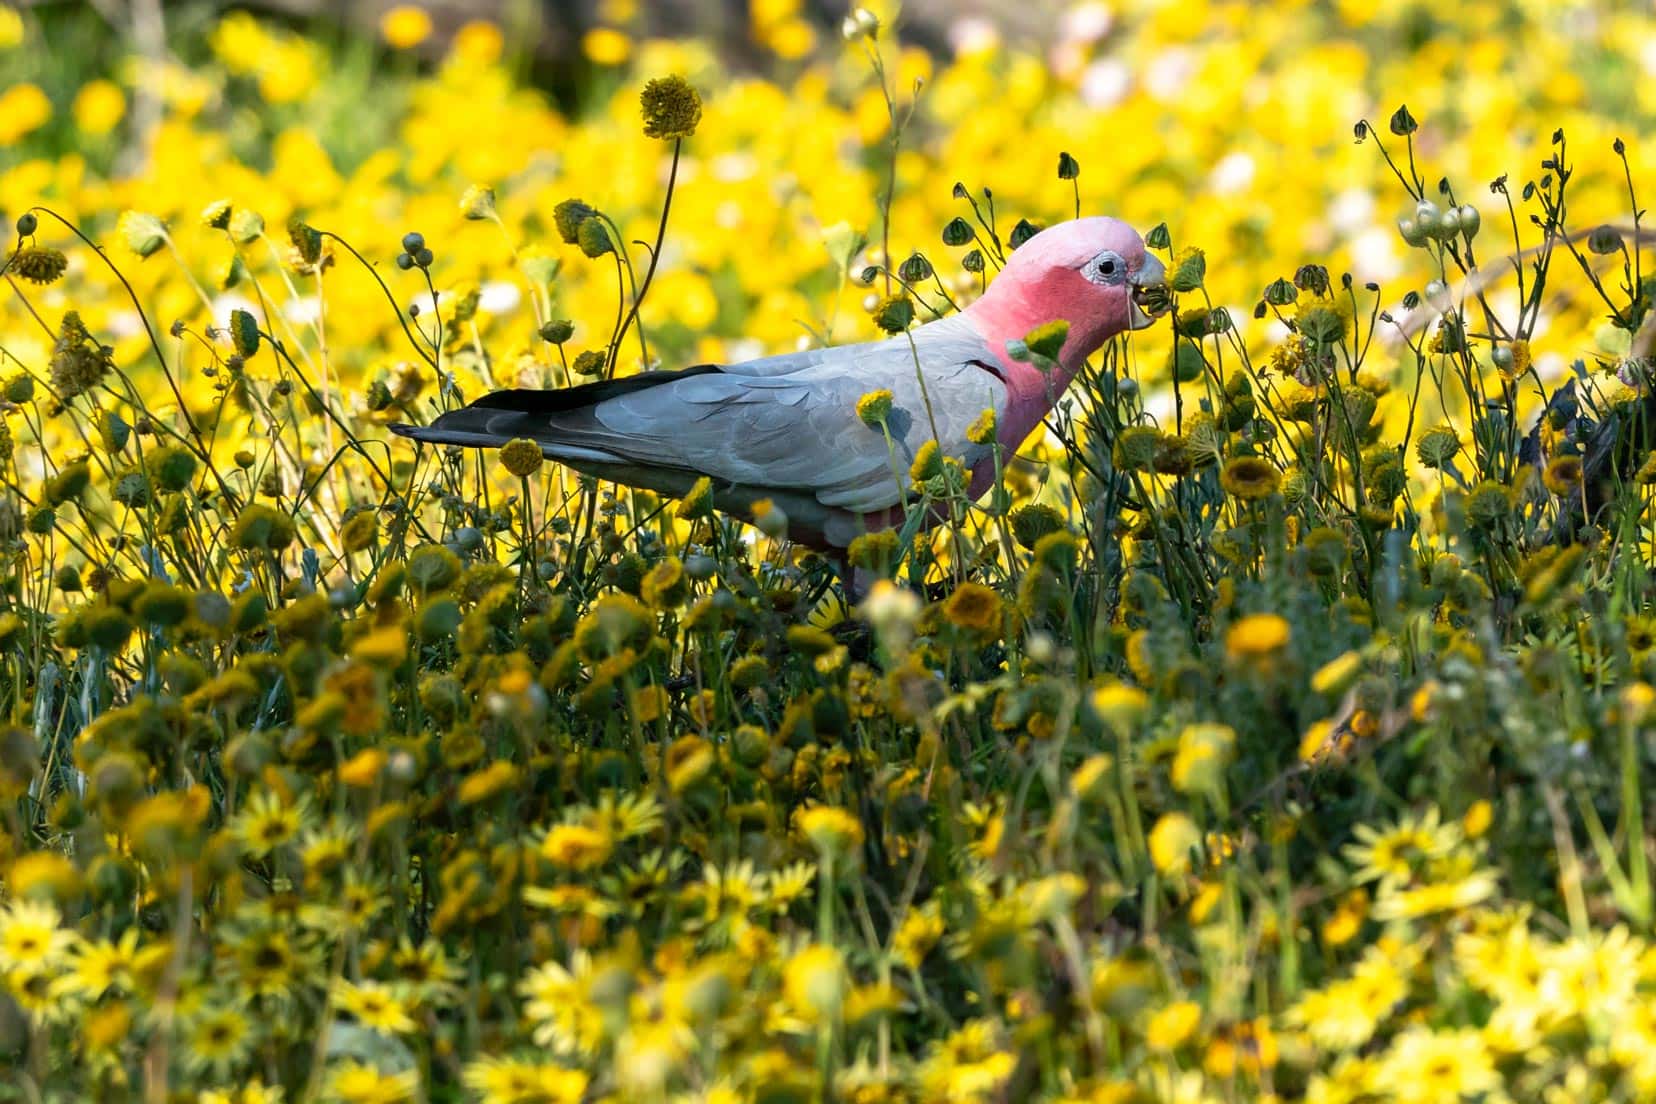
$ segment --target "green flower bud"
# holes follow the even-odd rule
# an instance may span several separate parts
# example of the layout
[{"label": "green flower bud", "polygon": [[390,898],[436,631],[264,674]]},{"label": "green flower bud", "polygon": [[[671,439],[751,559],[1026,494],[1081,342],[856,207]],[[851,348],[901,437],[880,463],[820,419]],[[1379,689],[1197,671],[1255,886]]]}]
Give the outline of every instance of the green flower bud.
[{"label": "green flower bud", "polygon": [[615,245],[604,222],[597,218],[588,218],[581,223],[578,229],[577,240],[581,253],[590,258],[597,258],[615,251]]},{"label": "green flower bud", "polygon": [[598,214],[597,210],[578,199],[569,199],[561,202],[554,208],[554,223],[561,240],[567,244],[578,244],[581,225]]},{"label": "green flower bud", "polygon": [[237,309],[231,312],[229,327],[233,346],[238,355],[246,359],[255,355],[259,347],[260,337],[257,322],[251,313],[245,310]]}]

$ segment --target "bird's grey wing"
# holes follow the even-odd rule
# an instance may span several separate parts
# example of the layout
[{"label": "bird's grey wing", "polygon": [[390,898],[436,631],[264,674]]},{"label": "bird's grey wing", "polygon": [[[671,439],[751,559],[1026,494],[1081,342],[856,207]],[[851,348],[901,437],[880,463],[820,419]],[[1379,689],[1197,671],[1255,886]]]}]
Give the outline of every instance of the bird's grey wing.
[{"label": "bird's grey wing", "polygon": [[889,421],[897,465],[904,474],[917,449],[936,432],[942,450],[971,467],[987,454],[987,447],[968,442],[965,431],[986,407],[1003,414],[1007,392],[988,347],[965,325],[934,324],[916,331],[913,350],[906,338],[798,355],[798,359],[772,358],[678,379],[604,400],[583,410],[553,415],[545,433],[549,452],[557,456],[559,446],[607,454],[622,461],[701,472],[731,484],[805,491],[825,505],[864,513],[884,509],[900,501],[891,453],[882,430],[865,425],[856,414],[857,399],[882,387],[894,393]]}]

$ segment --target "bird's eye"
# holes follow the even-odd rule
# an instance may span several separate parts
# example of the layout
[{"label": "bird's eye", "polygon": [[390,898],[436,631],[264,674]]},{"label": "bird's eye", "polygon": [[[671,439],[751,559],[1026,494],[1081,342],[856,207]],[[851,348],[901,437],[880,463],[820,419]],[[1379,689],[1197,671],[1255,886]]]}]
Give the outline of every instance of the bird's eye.
[{"label": "bird's eye", "polygon": [[1105,251],[1095,257],[1083,267],[1083,273],[1091,282],[1107,286],[1120,284],[1126,276],[1126,265],[1120,256],[1112,251]]}]

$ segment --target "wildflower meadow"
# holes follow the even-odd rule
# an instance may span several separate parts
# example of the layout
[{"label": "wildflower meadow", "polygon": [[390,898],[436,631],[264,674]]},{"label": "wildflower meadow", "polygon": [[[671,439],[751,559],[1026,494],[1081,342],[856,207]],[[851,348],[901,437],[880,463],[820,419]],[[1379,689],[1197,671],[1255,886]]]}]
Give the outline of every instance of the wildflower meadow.
[{"label": "wildflower meadow", "polygon": [[[1656,267],[1644,206],[1656,192],[1656,18],[1644,4],[1557,0],[1036,3],[1004,17],[758,0],[667,38],[649,4],[600,0],[579,27],[551,22],[567,5],[339,5],[341,22],[287,5],[9,3],[0,16],[0,1101],[228,1104],[972,1102],[1629,1102],[1656,1099],[1656,840],[1641,808],[1656,765]],[[728,515],[712,478],[672,495],[571,471],[527,438],[467,449],[398,437],[501,388],[546,391],[909,334],[980,299],[1036,232],[1094,214],[1131,225],[1165,278],[1134,292],[1148,325],[1108,340],[1021,442],[1001,443],[992,408],[971,425],[990,486],[935,441],[902,455],[890,388],[847,397],[844,415],[890,450],[897,516],[833,551],[802,540],[782,498]],[[1056,318],[1005,344],[1009,359],[1050,376],[1074,319]]]}]

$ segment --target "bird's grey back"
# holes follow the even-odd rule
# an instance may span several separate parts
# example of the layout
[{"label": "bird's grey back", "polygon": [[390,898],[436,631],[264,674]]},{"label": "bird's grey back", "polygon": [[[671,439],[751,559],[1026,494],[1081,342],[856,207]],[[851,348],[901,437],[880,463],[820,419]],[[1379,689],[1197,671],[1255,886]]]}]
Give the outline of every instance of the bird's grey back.
[{"label": "bird's grey back", "polygon": [[[549,456],[574,463],[645,465],[702,473],[732,485],[808,492],[825,505],[861,512],[882,511],[900,500],[892,459],[905,471],[921,444],[933,437],[933,419],[943,450],[971,466],[986,454],[986,447],[967,442],[966,429],[987,406],[1003,413],[1007,388],[996,372],[994,354],[966,320],[957,316],[926,325],[892,340],[784,354],[670,378],[573,409],[546,414],[504,411],[488,419],[486,433],[502,437],[527,436],[539,441]],[[888,420],[895,456],[888,452],[885,434],[859,420],[855,405],[864,394],[882,389],[893,392],[892,413]]]}]

